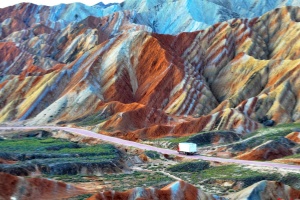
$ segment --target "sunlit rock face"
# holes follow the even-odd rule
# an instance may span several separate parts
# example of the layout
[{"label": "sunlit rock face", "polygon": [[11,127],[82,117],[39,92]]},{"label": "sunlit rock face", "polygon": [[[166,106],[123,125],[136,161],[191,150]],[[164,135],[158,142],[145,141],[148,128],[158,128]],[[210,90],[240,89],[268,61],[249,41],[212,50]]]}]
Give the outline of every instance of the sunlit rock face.
[{"label": "sunlit rock face", "polygon": [[[179,29],[167,26],[176,32],[187,31],[176,35],[158,34],[156,27],[141,20],[147,9],[160,4],[156,11],[151,11],[153,18],[158,17],[165,4],[171,6],[163,10],[167,14],[174,4],[188,4],[184,1],[170,1],[164,3],[157,1],[128,1],[124,3],[105,6],[101,4],[87,9],[81,4],[60,5],[56,7],[43,7],[30,4],[21,4],[0,10],[1,33],[0,50],[0,122],[26,120],[27,125],[55,123],[82,126],[107,134],[133,140],[162,137],[168,135],[176,136],[212,130],[231,130],[243,135],[258,128],[267,122],[279,123],[299,121],[300,115],[299,43],[298,39],[299,31],[300,11],[298,7],[285,7],[273,10],[257,18],[249,19],[232,19],[224,22],[220,17],[213,20],[222,21],[203,29]],[[275,7],[292,3],[285,1],[273,1],[265,5],[258,1],[243,4],[243,9],[236,9],[241,12],[248,9],[253,17]],[[76,20],[71,17],[72,9],[83,9],[85,14],[78,15]],[[174,15],[165,15],[171,18],[182,11],[183,7],[176,6],[172,9]],[[188,27],[192,23],[178,20],[181,27]],[[11,15],[27,17],[28,21],[23,21],[16,17],[12,19]],[[209,1],[204,5],[219,4],[217,1]],[[94,9],[99,10],[98,15],[92,15]],[[213,13],[206,13],[208,20]],[[200,19],[197,13],[189,11]],[[210,20],[208,24],[212,24],[217,21]],[[234,5],[240,5],[239,1]]]}]

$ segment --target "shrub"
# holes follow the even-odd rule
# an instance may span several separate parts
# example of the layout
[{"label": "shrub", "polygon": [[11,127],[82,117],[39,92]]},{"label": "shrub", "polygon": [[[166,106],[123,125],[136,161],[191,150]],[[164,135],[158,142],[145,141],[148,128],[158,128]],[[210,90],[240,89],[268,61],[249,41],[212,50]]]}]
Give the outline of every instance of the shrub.
[{"label": "shrub", "polygon": [[159,153],[158,153],[155,151],[145,151],[145,155],[150,158],[153,159],[159,159],[160,157]]}]

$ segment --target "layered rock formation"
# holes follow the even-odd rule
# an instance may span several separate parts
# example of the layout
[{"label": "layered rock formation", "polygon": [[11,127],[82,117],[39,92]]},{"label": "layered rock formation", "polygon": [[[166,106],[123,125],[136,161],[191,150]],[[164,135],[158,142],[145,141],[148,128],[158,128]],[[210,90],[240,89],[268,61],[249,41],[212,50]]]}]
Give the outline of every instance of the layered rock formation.
[{"label": "layered rock formation", "polygon": [[231,199],[282,199],[299,199],[300,197],[300,191],[296,190],[295,189],[283,184],[278,182],[268,181],[261,181],[237,193],[228,196],[230,200]]},{"label": "layered rock formation", "polygon": [[74,186],[61,182],[51,181],[46,179],[36,178],[29,178],[19,177],[3,173],[0,173],[0,199],[6,200],[11,199],[29,200],[32,199],[61,199],[68,198],[88,193],[83,189],[74,187]]},{"label": "layered rock formation", "polygon": [[89,198],[88,200],[95,200],[118,199],[123,200],[132,199],[162,199],[169,200],[167,199],[190,200],[198,199],[209,200],[221,200],[226,198],[219,197],[215,195],[206,194],[206,193],[187,183],[182,181],[178,181],[171,184],[161,189],[147,188],[135,188],[129,191],[121,192],[110,191],[99,193]]},{"label": "layered rock formation", "polygon": [[[46,18],[52,12],[50,7],[41,8],[31,4],[22,4],[0,10],[3,34],[0,44],[0,121],[27,120],[27,125],[54,123],[82,126],[108,134],[133,140],[161,137],[167,135],[183,135],[206,130],[232,130],[241,134],[253,131],[266,121],[278,123],[300,121],[299,81],[298,21],[300,21],[299,7],[287,7],[274,10],[258,18],[251,19],[236,19],[216,24],[204,30],[190,33],[182,33],[174,36],[151,33],[154,28],[137,22],[138,14],[134,11],[119,11],[104,17],[91,16],[81,21],[75,20],[62,29],[52,25],[52,17]],[[25,23],[19,20],[10,21],[7,9],[12,13],[27,16],[34,21]],[[144,1],[139,4],[133,1],[128,1],[120,6],[135,8],[142,5],[156,6]],[[68,13],[56,18],[70,21],[68,7],[62,11]],[[279,4],[271,4],[270,8]]]},{"label": "layered rock formation", "polygon": [[[199,189],[183,181],[178,181],[169,185],[162,188],[162,189],[138,187],[124,192],[112,191],[107,191],[98,193],[88,198],[89,200],[116,199],[122,200],[133,199],[170,199],[187,200],[191,199],[216,200],[230,199],[234,200],[245,199],[300,199],[300,191],[278,182],[268,181],[261,181],[239,192],[231,194],[225,197],[222,197],[206,193]],[[89,193],[90,192],[65,183],[39,178],[29,178],[19,177],[7,174],[0,173],[0,198],[5,200],[14,198],[22,200],[33,199],[39,198],[40,199],[64,199],[74,197],[80,195]]]},{"label": "layered rock formation", "polygon": [[226,197],[221,197],[214,195],[207,194],[191,185],[186,183],[182,181],[178,181],[167,186],[161,189],[147,188],[136,188],[123,192],[110,191],[99,193],[89,198],[89,200],[95,200],[118,199],[122,200],[133,199],[162,199],[169,200],[167,199],[190,200],[199,199],[208,200],[213,199],[217,200],[228,199],[234,200],[247,199],[300,199],[300,191],[294,189],[288,186],[278,182],[268,181],[262,181],[255,184],[237,193],[234,193]]}]

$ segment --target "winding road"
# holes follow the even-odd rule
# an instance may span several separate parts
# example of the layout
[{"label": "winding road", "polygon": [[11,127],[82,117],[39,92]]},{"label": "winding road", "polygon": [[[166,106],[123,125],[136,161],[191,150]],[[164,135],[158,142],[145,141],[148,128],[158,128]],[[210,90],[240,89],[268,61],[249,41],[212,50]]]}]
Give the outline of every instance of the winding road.
[{"label": "winding road", "polygon": [[198,155],[189,156],[185,155],[180,155],[177,151],[173,150],[160,148],[152,146],[131,141],[126,140],[105,135],[82,129],[76,128],[63,127],[45,126],[38,127],[0,127],[0,130],[22,130],[43,129],[58,130],[62,130],[80,135],[94,138],[98,139],[112,143],[119,144],[124,146],[133,147],[145,150],[150,150],[158,152],[163,154],[176,155],[181,157],[185,157],[191,159],[200,159],[210,161],[220,162],[227,163],[234,163],[242,165],[248,165],[264,167],[270,167],[287,169],[294,170],[300,170],[300,166],[268,162],[250,161],[246,160],[230,159],[214,157],[210,157]]}]

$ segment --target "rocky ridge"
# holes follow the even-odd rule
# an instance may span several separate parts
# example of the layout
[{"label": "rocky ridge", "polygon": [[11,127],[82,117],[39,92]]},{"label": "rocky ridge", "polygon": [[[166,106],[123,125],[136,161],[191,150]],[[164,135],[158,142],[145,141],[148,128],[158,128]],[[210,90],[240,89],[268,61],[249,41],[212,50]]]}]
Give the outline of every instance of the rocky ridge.
[{"label": "rocky ridge", "polygon": [[[158,0],[144,0],[140,1],[136,0],[127,0],[122,3],[114,3],[105,5],[101,2],[93,6],[88,6],[80,3],[66,4],[61,4],[52,7],[25,3],[1,9],[1,14],[0,21],[4,27],[10,24],[16,25],[18,23],[22,24],[22,28],[34,27],[39,24],[58,30],[65,28],[69,24],[78,22],[89,16],[101,17],[109,15],[119,11],[129,11],[134,13],[134,23],[144,25],[151,27],[151,31],[163,34],[178,34],[182,32],[191,32],[207,28],[216,23],[238,18],[253,18],[258,17],[271,10],[282,7],[289,6],[300,6],[299,2],[295,0],[285,0],[263,1],[251,0],[247,1],[233,0],[203,0],[199,1],[195,0],[170,0],[166,1]],[[3,37],[12,32],[4,29],[0,35]],[[14,31],[22,29],[13,26]]]}]

